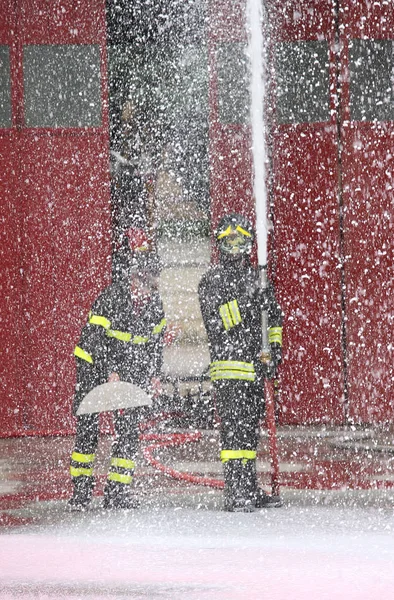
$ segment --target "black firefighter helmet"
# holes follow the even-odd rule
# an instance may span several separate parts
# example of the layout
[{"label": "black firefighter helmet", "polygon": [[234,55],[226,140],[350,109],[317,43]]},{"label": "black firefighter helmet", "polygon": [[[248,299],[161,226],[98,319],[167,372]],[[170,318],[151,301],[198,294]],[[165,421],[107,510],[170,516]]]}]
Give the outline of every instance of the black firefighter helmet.
[{"label": "black firefighter helmet", "polygon": [[217,244],[221,253],[232,256],[243,255],[250,255],[255,235],[254,230],[249,220],[245,217],[237,213],[233,213],[223,217],[219,222],[215,231],[215,235]]}]

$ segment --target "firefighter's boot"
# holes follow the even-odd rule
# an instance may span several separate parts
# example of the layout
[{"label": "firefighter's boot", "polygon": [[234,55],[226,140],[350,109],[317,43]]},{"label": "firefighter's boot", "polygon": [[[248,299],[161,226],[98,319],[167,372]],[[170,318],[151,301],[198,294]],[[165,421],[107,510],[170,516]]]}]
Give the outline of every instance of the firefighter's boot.
[{"label": "firefighter's boot", "polygon": [[256,509],[264,508],[279,507],[283,505],[281,497],[267,494],[262,488],[258,487],[257,481],[256,464],[256,460],[252,459],[247,461],[244,468],[245,470],[245,477],[248,481],[247,488],[250,492],[251,496],[251,500]]},{"label": "firefighter's boot", "polygon": [[124,510],[129,510],[138,508],[140,506],[140,502],[129,484],[116,481],[108,480],[105,487],[104,492],[103,509]]},{"label": "firefighter's boot", "polygon": [[94,478],[90,476],[81,475],[77,477],[72,477],[73,486],[74,486],[73,494],[72,498],[68,502],[68,506],[70,510],[77,511],[83,511],[87,509],[91,502],[93,494],[94,484]]},{"label": "firefighter's boot", "polygon": [[112,456],[111,463],[107,478],[107,482],[104,491],[104,496],[103,507],[106,509],[131,509],[138,508],[139,502],[134,493],[132,486],[135,464],[133,460],[129,458],[124,458],[120,456]]},{"label": "firefighter's boot", "polygon": [[225,481],[224,496],[224,510],[231,512],[253,512],[255,508],[253,500],[254,498],[252,491],[250,488],[250,482],[246,476],[247,474],[245,470],[245,461],[241,459],[231,459],[224,463],[224,477]]}]

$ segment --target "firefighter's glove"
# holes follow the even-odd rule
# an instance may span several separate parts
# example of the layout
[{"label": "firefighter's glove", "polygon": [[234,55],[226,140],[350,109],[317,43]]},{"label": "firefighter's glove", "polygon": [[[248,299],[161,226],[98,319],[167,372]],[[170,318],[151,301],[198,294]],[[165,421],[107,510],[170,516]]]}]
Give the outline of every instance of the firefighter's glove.
[{"label": "firefighter's glove", "polygon": [[275,372],[274,365],[272,361],[271,351],[262,351],[259,356],[259,361],[261,364],[261,372],[264,378],[271,378],[274,376]]},{"label": "firefighter's glove", "polygon": [[262,372],[264,377],[268,378],[272,378],[276,376],[277,368],[281,362],[282,358],[282,352],[280,344],[276,343],[270,344],[270,350],[261,352],[259,356],[259,360],[262,366]]}]

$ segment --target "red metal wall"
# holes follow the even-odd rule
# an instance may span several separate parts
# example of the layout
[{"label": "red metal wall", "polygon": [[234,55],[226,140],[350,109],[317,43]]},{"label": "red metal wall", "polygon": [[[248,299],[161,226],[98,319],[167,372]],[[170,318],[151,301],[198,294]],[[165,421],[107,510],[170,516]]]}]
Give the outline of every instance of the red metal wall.
[{"label": "red metal wall", "polygon": [[[281,370],[281,423],[342,423],[347,420],[363,423],[393,421],[392,335],[393,293],[393,199],[392,164],[393,119],[356,118],[352,109],[351,40],[394,40],[394,9],[391,3],[345,0],[311,2],[307,0],[265,0],[270,26],[269,69],[271,85],[269,101],[270,196],[274,226],[270,262],[279,298],[285,312],[284,335],[285,358]],[[1,318],[4,351],[1,366],[0,435],[65,432],[73,428],[70,409],[75,375],[72,351],[91,301],[110,278],[110,227],[104,0],[85,0],[80,4],[69,0],[0,0],[0,44],[10,50],[12,123],[0,130],[0,186]],[[23,62],[25,46],[98,44],[101,54],[102,118],[100,126],[77,128],[26,127]],[[246,43],[243,13],[246,1],[210,0],[209,11],[211,202],[213,226],[224,212],[237,209],[253,219],[251,141],[248,123],[220,119],[218,50]],[[284,44],[327,41],[329,117],[290,123],[278,120],[276,49]]]},{"label": "red metal wall", "polygon": [[339,15],[341,38],[341,62],[343,81],[341,97],[342,119],[341,133],[342,151],[342,187],[344,211],[344,245],[345,267],[349,404],[349,417],[356,422],[377,422],[394,421],[394,384],[393,371],[394,349],[393,328],[394,302],[394,277],[393,273],[394,257],[394,198],[393,191],[394,109],[379,117],[380,108],[376,106],[360,121],[359,106],[352,110],[351,90],[355,80],[355,73],[351,71],[350,58],[352,40],[374,40],[365,57],[364,63],[370,61],[375,74],[370,82],[365,76],[365,83],[371,87],[365,93],[365,103],[370,102],[367,95],[371,94],[372,106],[376,104],[376,91],[379,87],[378,80],[388,74],[386,68],[381,73],[378,57],[373,58],[374,44],[389,40],[391,80],[386,91],[388,104],[393,106],[393,84],[392,79],[394,36],[394,4],[390,2],[377,2],[342,0]]},{"label": "red metal wall", "polygon": [[[338,198],[338,161],[337,128],[335,105],[336,75],[333,49],[335,41],[335,23],[330,0],[315,3],[311,11],[311,2],[296,0],[284,3],[269,2],[269,19],[272,25],[271,50],[273,62],[278,45],[298,42],[327,41],[329,76],[326,93],[329,108],[327,120],[315,121],[312,115],[305,115],[305,122],[278,123],[274,92],[272,96],[274,112],[272,119],[272,195],[275,235],[276,263],[276,286],[279,299],[285,314],[284,331],[284,360],[281,372],[281,418],[283,423],[309,423],[314,422],[341,423],[344,419],[344,380],[341,338],[342,332],[339,207]],[[275,65],[270,64],[274,87],[276,82]]]},{"label": "red metal wall", "polygon": [[[12,25],[8,22],[1,25],[1,44],[11,46],[12,126],[0,130],[0,155],[6,176],[1,180],[2,192],[1,253],[7,269],[3,271],[1,309],[7,340],[3,366],[0,436],[12,433],[63,432],[72,429],[71,404],[75,374],[72,352],[90,304],[99,290],[110,280],[110,226],[108,112],[106,98],[105,1],[89,0],[76,4],[72,0],[57,2],[46,0],[18,0]],[[23,63],[23,54],[27,45],[52,45],[99,44],[101,55],[101,90],[102,112],[101,125],[96,127],[43,128],[26,126],[24,112],[25,105]],[[9,1],[0,2],[2,19],[6,14],[9,22]]]}]

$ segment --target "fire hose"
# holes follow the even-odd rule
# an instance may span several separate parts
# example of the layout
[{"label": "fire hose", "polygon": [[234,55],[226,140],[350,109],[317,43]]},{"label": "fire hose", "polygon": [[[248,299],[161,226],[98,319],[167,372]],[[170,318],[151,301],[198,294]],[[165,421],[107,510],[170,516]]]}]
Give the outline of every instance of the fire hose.
[{"label": "fire hose", "polygon": [[[178,433],[143,433],[148,429],[154,426],[158,421],[170,418],[176,416],[180,416],[176,413],[163,413],[156,418],[141,424],[140,429],[141,429],[140,440],[144,442],[153,442],[142,449],[143,455],[146,461],[155,469],[163,473],[176,480],[197,485],[218,489],[224,489],[224,482],[223,480],[182,472],[162,464],[153,454],[159,449],[178,447],[188,443],[194,443],[199,442],[202,438],[202,432]],[[273,413],[274,409],[273,404],[271,408],[267,407],[267,424],[269,439],[269,449],[271,461],[271,486],[273,495],[279,495],[277,446],[276,435],[276,430],[269,427],[269,422],[276,419]]]}]

